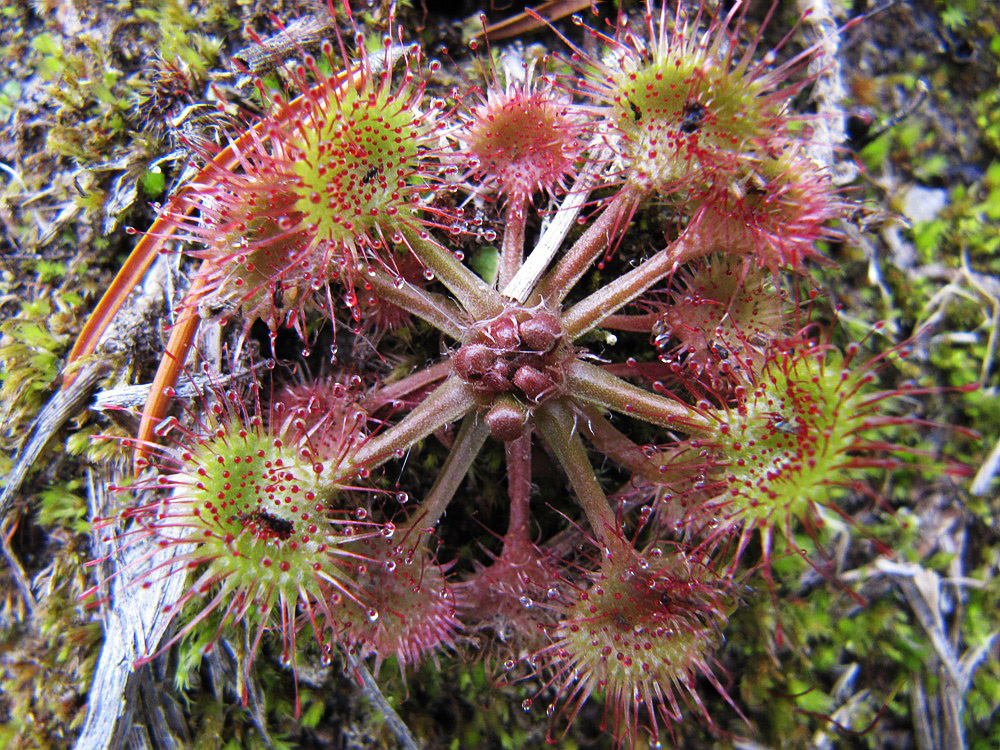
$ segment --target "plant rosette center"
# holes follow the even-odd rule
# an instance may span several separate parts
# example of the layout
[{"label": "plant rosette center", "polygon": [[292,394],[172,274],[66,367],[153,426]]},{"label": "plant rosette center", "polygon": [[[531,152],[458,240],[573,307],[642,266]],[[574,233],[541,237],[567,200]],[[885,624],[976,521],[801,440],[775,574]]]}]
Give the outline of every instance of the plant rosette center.
[{"label": "plant rosette center", "polygon": [[563,392],[564,368],[573,355],[557,316],[547,310],[536,308],[511,307],[499,315],[476,326],[452,358],[454,370],[478,395],[483,406],[490,410],[486,418],[494,437],[506,441],[518,438],[532,409]]}]

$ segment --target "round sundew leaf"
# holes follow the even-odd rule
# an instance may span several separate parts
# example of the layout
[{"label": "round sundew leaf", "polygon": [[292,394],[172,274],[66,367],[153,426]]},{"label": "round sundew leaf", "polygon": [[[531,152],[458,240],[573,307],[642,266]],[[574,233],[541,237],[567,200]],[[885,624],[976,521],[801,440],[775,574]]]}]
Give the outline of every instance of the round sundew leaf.
[{"label": "round sundew leaf", "polygon": [[393,655],[402,666],[419,663],[425,657],[453,644],[462,627],[457,617],[458,604],[455,591],[446,582],[443,568],[433,561],[422,536],[411,529],[400,529],[360,540],[349,547],[356,556],[352,569],[360,597],[368,604],[368,609],[342,608],[332,611],[332,619],[327,623],[336,639],[361,652],[364,656],[375,654],[378,663]]},{"label": "round sundew leaf", "polygon": [[338,244],[352,244],[375,227],[385,230],[401,221],[400,213],[413,209],[412,181],[421,146],[426,145],[425,120],[404,98],[384,88],[364,87],[360,91],[348,86],[345,91],[329,98],[303,115],[300,122],[284,123],[284,147],[288,149],[292,160],[291,171],[298,177],[295,208],[302,214],[304,224],[311,227],[316,237]]},{"label": "round sundew leaf", "polygon": [[166,528],[179,527],[188,529],[187,539],[197,546],[191,557],[206,560],[211,570],[230,578],[229,585],[236,588],[278,587],[293,595],[302,588],[319,592],[315,565],[333,569],[331,552],[347,538],[331,521],[326,504],[336,489],[317,473],[312,462],[283,447],[277,447],[273,438],[260,428],[236,428],[232,425],[220,428],[214,437],[202,441],[178,473],[169,478],[178,490],[167,504],[162,518],[156,525]]},{"label": "round sundew leaf", "polygon": [[[290,101],[275,97],[272,111],[230,147],[235,153],[226,164],[210,163],[204,171],[203,182],[174,201],[165,215],[174,223],[170,231],[202,247],[190,253],[206,260],[202,312],[238,313],[250,321],[260,316],[273,330],[284,324],[301,327],[309,305],[330,282],[343,288],[341,300],[360,320],[359,283],[366,266],[382,267],[397,276],[407,264],[406,252],[394,249],[388,239],[405,227],[414,228],[426,222],[421,216],[431,180],[427,168],[436,144],[432,137],[438,121],[436,110],[422,111],[423,83],[412,83],[412,72],[396,87],[390,69],[375,75],[369,70],[348,83],[323,76],[313,62],[308,63],[319,83],[307,84],[303,67],[298,81],[303,94]],[[334,317],[333,296],[327,296],[330,317]]]},{"label": "round sundew leaf", "polygon": [[571,720],[584,699],[597,690],[605,693],[606,709],[615,736],[633,739],[642,722],[648,722],[654,734],[659,718],[669,723],[681,720],[681,704],[702,705],[693,682],[701,674],[714,683],[708,662],[727,617],[725,598],[710,571],[687,560],[683,555],[653,547],[641,555],[619,538],[604,553],[600,570],[593,575],[592,583],[566,611],[553,633],[554,643],[543,652],[557,675],[555,681],[564,704],[560,711]]},{"label": "round sundew leaf", "polygon": [[507,86],[506,90],[489,89],[485,103],[476,108],[461,138],[469,157],[478,165],[474,172],[488,185],[496,185],[501,193],[518,199],[527,198],[537,192],[551,193],[573,173],[575,161],[582,147],[580,135],[583,129],[580,118],[573,115],[570,103],[558,98],[549,90],[533,90],[530,83]]},{"label": "round sundew leaf", "polygon": [[771,275],[757,267],[746,269],[741,262],[727,256],[717,256],[700,261],[679,271],[666,300],[651,298],[644,302],[659,314],[651,329],[651,341],[660,352],[660,361],[682,370],[686,375],[700,377],[715,391],[725,391],[742,382],[764,364],[766,347],[780,335],[785,325],[785,308],[789,306],[784,292],[776,289]]},{"label": "round sundew leaf", "polygon": [[312,459],[324,465],[324,476],[336,480],[337,474],[349,471],[349,458],[369,436],[368,425],[370,416],[359,405],[359,384],[348,378],[327,377],[287,386],[273,396],[271,403],[271,428],[282,440],[303,444],[310,453]]},{"label": "round sundew leaf", "polygon": [[625,181],[641,191],[665,194],[676,193],[686,201],[685,193],[730,184],[744,161],[769,154],[796,139],[790,126],[801,118],[790,111],[789,103],[805,84],[804,67],[818,53],[814,47],[793,55],[785,62],[776,62],[786,38],[757,61],[752,53],[762,41],[762,29],[745,25],[745,4],[737,2],[719,8],[705,3],[664,4],[657,9],[647,5],[643,29],[624,27],[613,37],[604,37],[612,50],[604,59],[596,60],[580,49],[587,86],[607,108],[609,143],[618,155],[618,166]]},{"label": "round sundew leaf", "polygon": [[714,474],[726,487],[717,503],[728,523],[741,522],[749,526],[785,526],[790,518],[807,518],[813,506],[827,503],[851,462],[859,434],[863,432],[873,409],[861,387],[868,373],[842,369],[840,356],[825,349],[812,349],[804,345],[798,350],[773,352],[758,379],[758,383],[739,407],[719,414],[721,433],[713,439]]},{"label": "round sundew leaf", "polygon": [[234,175],[217,187],[215,199],[229,203],[229,210],[235,211],[240,220],[229,225],[220,223],[206,234],[210,245],[204,255],[213,261],[208,271],[213,304],[236,306],[249,320],[259,317],[270,320],[283,308],[296,306],[311,279],[324,277],[324,253],[314,247],[312,235],[302,227],[302,215],[291,208],[295,198],[291,191],[255,194],[266,182],[266,178],[255,170],[243,175]]},{"label": "round sundew leaf", "polygon": [[761,81],[742,75],[742,71],[731,72],[700,53],[683,50],[675,52],[668,51],[648,65],[621,73],[612,87],[612,123],[628,144],[627,167],[655,189],[670,187],[693,180],[709,185],[719,177],[734,172],[747,147],[752,148],[756,140],[772,135],[774,113],[761,95],[766,89]]},{"label": "round sundew leaf", "polygon": [[702,246],[705,252],[722,252],[739,257],[754,256],[758,265],[775,273],[780,267],[802,272],[804,261],[809,258],[824,260],[816,248],[817,241],[835,234],[826,225],[843,211],[843,205],[835,196],[829,177],[814,164],[789,148],[782,152],[745,160],[729,183],[713,186],[691,199],[696,212],[690,231],[692,240]]},{"label": "round sundew leaf", "polygon": [[[361,608],[347,564],[346,546],[380,530],[380,524],[352,519],[330,507],[351,469],[343,455],[337,465],[318,459],[308,444],[293,439],[285,442],[263,426],[260,417],[247,418],[236,406],[215,406],[200,423],[201,435],[188,433],[169,460],[172,473],[161,477],[156,485],[173,489],[169,496],[157,503],[130,511],[138,523],[137,531],[158,547],[175,547],[178,565],[166,574],[193,572],[197,576],[182,596],[167,605],[165,611],[197,610],[168,642],[161,645],[157,655],[217,615],[218,625],[206,649],[218,638],[222,625],[238,621],[248,624],[252,644],[243,662],[244,682],[264,633],[272,629],[280,633],[283,657],[294,669],[297,635],[304,625],[311,621],[315,635],[322,642],[316,611],[327,614],[333,605],[326,596],[336,588],[345,607]],[[163,566],[153,566],[138,576],[164,575]],[[219,394],[222,402],[235,401],[235,393]]]}]

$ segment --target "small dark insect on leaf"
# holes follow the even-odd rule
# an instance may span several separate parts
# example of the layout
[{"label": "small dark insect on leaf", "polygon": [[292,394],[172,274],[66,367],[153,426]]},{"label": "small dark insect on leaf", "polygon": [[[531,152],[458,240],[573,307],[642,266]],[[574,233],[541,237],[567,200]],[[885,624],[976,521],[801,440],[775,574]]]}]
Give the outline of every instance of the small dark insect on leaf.
[{"label": "small dark insect on leaf", "polygon": [[708,344],[710,350],[715,357],[721,360],[729,358],[729,351],[722,345],[713,341]]},{"label": "small dark insect on leaf", "polygon": [[614,622],[615,626],[621,630],[625,630],[629,629],[629,623],[623,614],[619,611],[615,611],[612,615],[612,619]]},{"label": "small dark insect on leaf", "polygon": [[784,417],[779,416],[772,421],[771,425],[774,429],[787,434],[797,434],[797,425],[798,419],[795,417],[787,421]]},{"label": "small dark insect on leaf", "polygon": [[685,103],[682,112],[681,124],[679,129],[682,133],[689,134],[695,133],[699,128],[705,117],[706,113],[706,109],[703,105],[696,101],[690,101]]},{"label": "small dark insect on leaf", "polygon": [[764,197],[767,194],[768,182],[759,174],[755,172],[750,175],[745,188],[747,195],[756,198]]},{"label": "small dark insect on leaf", "polygon": [[362,184],[370,184],[378,175],[381,168],[377,165],[372,165],[368,170],[362,179]]},{"label": "small dark insect on leaf", "polygon": [[245,526],[252,523],[272,534],[283,541],[289,538],[294,531],[294,527],[291,521],[274,516],[260,509],[247,513],[240,513],[236,515],[236,520]]},{"label": "small dark insect on leaf", "polygon": [[633,102],[630,99],[628,102],[630,107],[632,111],[635,122],[639,122],[641,118],[641,111],[639,107]]}]

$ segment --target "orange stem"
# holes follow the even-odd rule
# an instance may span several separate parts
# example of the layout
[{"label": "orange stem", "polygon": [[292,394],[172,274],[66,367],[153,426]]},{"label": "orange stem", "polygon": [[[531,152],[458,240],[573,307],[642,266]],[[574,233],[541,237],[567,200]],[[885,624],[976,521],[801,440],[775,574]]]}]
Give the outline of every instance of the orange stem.
[{"label": "orange stem", "polygon": [[[223,149],[186,185],[181,188],[132,251],[86,322],[69,355],[63,373],[62,390],[69,388],[76,376],[74,365],[78,360],[93,353],[103,333],[166,243],[178,230],[179,201],[194,189],[193,185],[206,184],[218,170],[231,170],[239,164],[239,157],[253,138],[260,138],[266,121],[262,120],[254,125]],[[152,451],[156,428],[168,409],[171,399],[164,392],[175,385],[200,322],[196,303],[205,292],[207,269],[204,261],[183,302],[179,316],[172,329],[165,353],[161,360],[142,414],[133,457],[133,466],[136,471]],[[321,82],[313,90],[297,97],[287,104],[282,117],[293,116],[300,110],[313,92],[330,84]],[[364,73],[363,66],[340,73],[339,85]],[[196,207],[192,203],[182,212],[185,217]]]},{"label": "orange stem", "polygon": [[[211,180],[211,174],[216,171],[233,169],[239,162],[237,154],[242,153],[253,137],[259,137],[265,121],[259,121],[221,151],[186,185],[180,189],[133,250],[86,322],[69,355],[63,373],[62,390],[66,389],[76,377],[75,369],[70,367],[78,360],[93,353],[102,335],[131,292],[137,285],[159,252],[176,231],[178,225],[176,215],[178,201],[193,190],[192,185],[203,184]],[[301,95],[288,103],[284,116],[294,115],[304,104],[311,92]],[[343,82],[359,73],[360,67],[341,74]],[[183,214],[187,215],[194,209],[192,204]],[[328,84],[318,84],[317,89]]]},{"label": "orange stem", "polygon": [[[100,300],[83,327],[69,355],[63,373],[62,390],[68,388],[76,378],[77,371],[70,368],[76,361],[93,353],[102,335],[129,295],[135,288],[152,263],[161,248],[172,233],[166,231],[166,219],[161,215],[135,247]],[[188,189],[184,189],[172,199],[176,200],[186,193]]]},{"label": "orange stem", "polygon": [[133,456],[133,467],[136,474],[142,467],[142,463],[147,459],[155,443],[155,429],[166,413],[172,400],[172,395],[168,395],[167,390],[176,384],[199,325],[198,303],[205,292],[207,281],[206,268],[208,261],[204,261],[199,273],[195,277],[182,303],[178,317],[172,328],[165,352],[161,359],[142,413]]}]

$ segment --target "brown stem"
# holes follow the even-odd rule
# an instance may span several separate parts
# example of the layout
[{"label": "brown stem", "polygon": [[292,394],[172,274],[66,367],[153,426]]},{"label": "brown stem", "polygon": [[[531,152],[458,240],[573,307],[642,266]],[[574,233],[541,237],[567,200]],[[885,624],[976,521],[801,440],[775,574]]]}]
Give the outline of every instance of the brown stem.
[{"label": "brown stem", "polygon": [[453,254],[440,245],[425,233],[409,230],[404,230],[407,245],[425,265],[433,271],[435,278],[443,284],[456,298],[465,310],[478,320],[496,316],[502,311],[503,305],[500,295],[480,278],[456,259]]},{"label": "brown stem", "polygon": [[607,316],[602,322],[602,327],[614,330],[649,334],[659,317],[657,314],[653,313],[635,315],[615,314]]},{"label": "brown stem", "polygon": [[572,339],[576,339],[601,324],[603,320],[648,290],[681,264],[700,254],[700,250],[686,241],[686,236],[682,235],[673,243],[624,275],[614,280],[575,305],[564,314],[562,321],[564,330]]},{"label": "brown stem", "polygon": [[595,537],[602,542],[608,539],[616,527],[615,519],[607,497],[599,485],[593,468],[575,426],[575,417],[564,401],[560,399],[549,402],[535,412],[535,422],[544,440],[563,468],[588,519]]},{"label": "brown stem", "polygon": [[[134,248],[99,301],[83,327],[68,356],[66,367],[63,373],[62,389],[69,388],[78,373],[72,366],[80,359],[93,353],[102,335],[129,295],[137,286],[169,237],[176,230],[167,226],[169,222],[161,215]],[[174,197],[175,201],[190,191],[183,190]]]},{"label": "brown stem", "polygon": [[618,430],[594,407],[581,407],[581,411],[586,417],[586,421],[580,425],[582,431],[594,447],[620,465],[628,469],[634,474],[654,482],[660,480],[659,462],[654,463],[644,449]]},{"label": "brown stem", "polygon": [[531,432],[526,430],[525,434],[515,440],[505,444],[505,449],[510,507],[508,527],[504,542],[505,546],[530,541],[528,532],[530,519],[529,509],[531,489]]},{"label": "brown stem", "polygon": [[517,196],[509,199],[505,216],[505,226],[496,286],[501,290],[505,289],[522,264],[523,256],[528,196]]},{"label": "brown stem", "polygon": [[577,400],[620,413],[666,428],[678,428],[686,431],[711,429],[712,424],[692,407],[678,401],[672,400],[633,385],[593,364],[574,359],[565,369],[565,383],[567,391]]},{"label": "brown stem", "polygon": [[442,379],[448,375],[452,369],[451,361],[443,361],[417,371],[397,381],[382,387],[372,393],[361,402],[360,406],[368,413],[373,413],[388,404]]},{"label": "brown stem", "polygon": [[644,195],[634,189],[625,188],[607,205],[599,216],[560,259],[553,268],[539,283],[532,299],[542,300],[551,305],[560,303],[601,254],[606,251],[617,233],[621,231],[628,219],[637,208]]},{"label": "brown stem", "polygon": [[462,321],[463,313],[454,303],[436,294],[423,290],[407,281],[399,282],[383,270],[372,268],[365,277],[380,298],[405,310],[429,323],[446,335],[456,340],[461,340],[463,326]]},{"label": "brown stem", "polygon": [[443,382],[412,411],[398,423],[369,439],[353,457],[353,465],[374,468],[391,458],[396,451],[403,451],[441,427],[457,420],[475,408],[476,402],[474,392],[456,375],[452,375]]},{"label": "brown stem", "polygon": [[411,517],[421,528],[432,529],[444,513],[482,447],[489,433],[489,429],[477,413],[471,413],[466,416],[444,464],[438,471],[434,484],[423,501]]},{"label": "brown stem", "polygon": [[175,386],[201,321],[198,311],[198,304],[205,291],[207,284],[208,261],[203,261],[200,271],[194,278],[182,303],[178,317],[172,328],[165,351],[159,363],[140,421],[133,457],[133,469],[137,475],[147,459],[155,442],[155,429],[166,413],[172,400],[165,391]]}]

